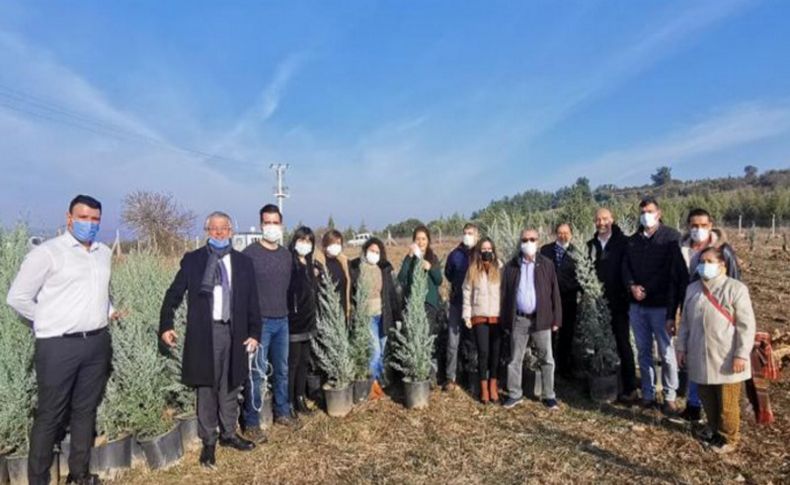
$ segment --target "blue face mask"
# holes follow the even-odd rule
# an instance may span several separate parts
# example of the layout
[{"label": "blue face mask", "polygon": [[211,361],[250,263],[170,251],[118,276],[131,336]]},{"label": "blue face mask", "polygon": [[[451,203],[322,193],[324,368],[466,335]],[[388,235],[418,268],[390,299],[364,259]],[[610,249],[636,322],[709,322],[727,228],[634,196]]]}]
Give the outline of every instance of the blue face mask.
[{"label": "blue face mask", "polygon": [[209,238],[208,240],[208,244],[214,248],[217,249],[224,249],[228,247],[230,243],[230,239],[225,239],[221,240],[213,238]]},{"label": "blue face mask", "polygon": [[88,221],[74,220],[72,222],[72,234],[80,243],[92,243],[95,239],[99,231],[99,224]]}]

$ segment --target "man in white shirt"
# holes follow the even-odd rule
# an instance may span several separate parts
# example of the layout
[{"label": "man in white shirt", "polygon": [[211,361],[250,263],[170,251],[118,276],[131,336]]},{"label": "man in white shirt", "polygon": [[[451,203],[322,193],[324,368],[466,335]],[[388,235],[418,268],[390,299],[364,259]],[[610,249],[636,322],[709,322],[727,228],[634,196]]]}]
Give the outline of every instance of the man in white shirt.
[{"label": "man in white shirt", "polygon": [[111,269],[111,251],[106,245],[96,242],[101,216],[101,203],[91,196],[79,195],[71,201],[66,218],[68,231],[36,247],[26,257],[7,295],[7,303],[31,323],[36,338],[34,362],[37,382],[38,402],[30,438],[28,465],[29,484],[48,484],[54,444],[67,418],[71,435],[68,483],[89,484],[99,483],[98,476],[89,474],[90,451],[93,444],[96,414],[110,370],[111,350],[110,334],[107,330],[108,319],[117,317],[110,302],[109,288]]}]

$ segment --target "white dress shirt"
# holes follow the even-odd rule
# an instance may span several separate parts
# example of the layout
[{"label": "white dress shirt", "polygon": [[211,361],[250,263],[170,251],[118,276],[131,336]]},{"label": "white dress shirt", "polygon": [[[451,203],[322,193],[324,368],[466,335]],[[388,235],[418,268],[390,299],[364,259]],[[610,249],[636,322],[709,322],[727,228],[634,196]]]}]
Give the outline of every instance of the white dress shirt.
[{"label": "white dress shirt", "polygon": [[26,319],[32,322],[36,338],[57,337],[67,333],[92,331],[107,326],[109,316],[113,310],[110,300],[109,290],[112,253],[106,245],[94,241],[88,250],[68,232],[62,235],[46,241],[33,249],[27,254],[12,284],[7,297],[7,303]]},{"label": "white dress shirt", "polygon": [[[218,321],[222,320],[223,293],[221,285],[215,285],[213,291],[213,307],[212,312],[213,316],[213,320]],[[227,272],[229,284],[232,284],[232,275],[230,258],[230,254],[226,254],[221,260],[225,267]]]}]

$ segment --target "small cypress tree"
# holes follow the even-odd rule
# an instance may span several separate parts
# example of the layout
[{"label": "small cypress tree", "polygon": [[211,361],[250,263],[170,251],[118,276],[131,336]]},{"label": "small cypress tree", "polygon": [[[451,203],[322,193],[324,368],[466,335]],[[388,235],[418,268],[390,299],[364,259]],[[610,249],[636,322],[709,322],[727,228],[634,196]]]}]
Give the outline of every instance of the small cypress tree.
[{"label": "small cypress tree", "polygon": [[[370,361],[373,353],[372,338],[370,330],[370,324],[372,316],[369,309],[370,286],[367,279],[360,274],[354,296],[354,307],[351,318],[350,337],[350,352],[354,370],[354,378],[358,380],[363,380],[370,376]],[[379,271],[376,266],[374,270]]]},{"label": "small cypress tree", "polygon": [[419,265],[415,265],[410,295],[407,300],[403,325],[392,332],[392,358],[390,362],[392,368],[402,373],[405,379],[414,382],[424,381],[429,378],[431,367],[431,358],[435,336],[431,334],[430,325],[425,308],[425,298],[428,290],[427,285],[427,274]]},{"label": "small cypress tree", "polygon": [[582,289],[578,309],[576,331],[574,337],[574,348],[577,359],[590,375],[601,376],[611,375],[615,373],[620,362],[616,348],[616,344],[611,327],[611,314],[604,294],[603,285],[597,277],[593,263],[591,259],[577,251],[567,253],[576,260],[576,275]]},{"label": "small cypress tree", "polygon": [[328,275],[324,272],[319,289],[317,328],[317,335],[312,341],[312,347],[318,365],[326,375],[330,386],[334,388],[343,388],[350,384],[354,376],[354,367],[350,352],[349,335],[346,327],[345,316],[340,301],[340,297],[336,290],[335,286]]}]

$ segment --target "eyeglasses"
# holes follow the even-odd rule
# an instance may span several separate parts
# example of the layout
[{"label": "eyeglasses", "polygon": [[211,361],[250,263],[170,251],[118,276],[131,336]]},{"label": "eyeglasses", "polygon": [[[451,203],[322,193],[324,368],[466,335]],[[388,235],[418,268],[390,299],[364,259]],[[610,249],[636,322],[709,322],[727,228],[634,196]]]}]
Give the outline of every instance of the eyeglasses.
[{"label": "eyeglasses", "polygon": [[231,228],[227,226],[219,227],[211,226],[213,227],[208,227],[207,230],[211,232],[223,232],[230,231]]},{"label": "eyeglasses", "polygon": [[521,242],[525,243],[528,242],[537,242],[537,238],[521,238]]}]

